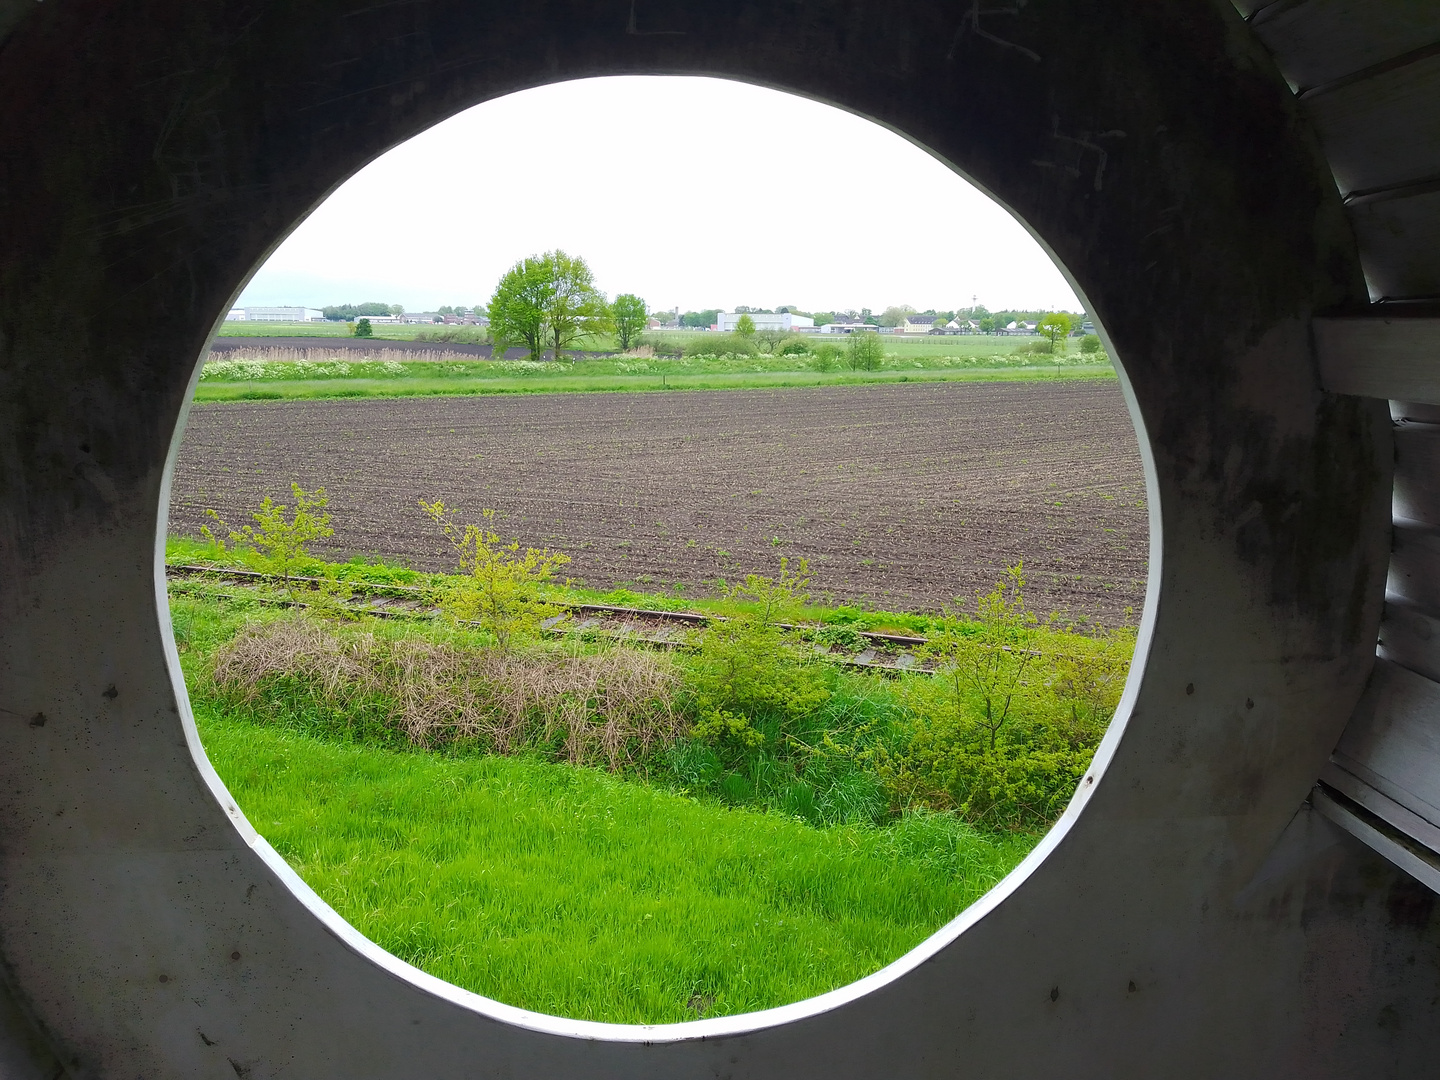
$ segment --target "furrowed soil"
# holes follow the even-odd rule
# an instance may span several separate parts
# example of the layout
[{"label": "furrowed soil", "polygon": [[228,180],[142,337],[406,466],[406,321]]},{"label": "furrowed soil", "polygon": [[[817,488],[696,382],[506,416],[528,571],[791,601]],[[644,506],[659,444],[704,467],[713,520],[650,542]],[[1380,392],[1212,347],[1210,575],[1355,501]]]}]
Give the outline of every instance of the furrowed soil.
[{"label": "furrowed soil", "polygon": [[503,536],[571,555],[566,574],[579,585],[710,595],[717,579],[776,572],[780,555],[810,560],[815,598],[891,610],[932,611],[958,597],[969,607],[1010,565],[1023,560],[1032,610],[1117,625],[1137,619],[1146,586],[1148,532],[1143,475],[1134,431],[1116,383],[1058,380],[1052,383],[946,383],[640,394],[559,394],[416,399],[214,403],[193,405],[176,467],[170,518],[171,533],[196,536],[209,507],[238,529],[266,494],[289,504],[289,482],[327,489],[336,537],[317,555],[379,555],[427,570],[452,569],[453,553],[416,501],[441,498],[467,522],[493,507]]}]

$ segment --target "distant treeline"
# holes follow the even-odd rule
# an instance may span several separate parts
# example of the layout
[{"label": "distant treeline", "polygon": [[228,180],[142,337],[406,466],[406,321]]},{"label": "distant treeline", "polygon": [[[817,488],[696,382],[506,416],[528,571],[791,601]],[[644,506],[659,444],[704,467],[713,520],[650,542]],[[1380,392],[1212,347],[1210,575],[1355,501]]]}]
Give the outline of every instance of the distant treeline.
[{"label": "distant treeline", "polygon": [[[732,309],[738,313],[763,314],[787,313],[812,318],[817,327],[841,320],[858,321],[878,326],[899,326],[908,315],[934,316],[946,322],[953,319],[982,321],[993,320],[992,326],[1004,327],[1011,322],[1036,322],[1048,312],[1041,310],[1028,311],[1010,310],[992,312],[982,304],[955,310],[916,309],[905,305],[892,306],[877,314],[868,308],[828,311],[806,311],[794,306],[784,305],[771,309],[741,305]],[[687,311],[682,314],[660,311],[652,313],[663,325],[690,328],[707,328],[717,322],[719,312],[729,308]]]},{"label": "distant treeline", "polygon": [[352,321],[358,317],[388,316],[404,314],[403,305],[389,305],[378,302],[368,302],[360,304],[346,304],[323,307],[322,312],[325,319],[333,321]]}]

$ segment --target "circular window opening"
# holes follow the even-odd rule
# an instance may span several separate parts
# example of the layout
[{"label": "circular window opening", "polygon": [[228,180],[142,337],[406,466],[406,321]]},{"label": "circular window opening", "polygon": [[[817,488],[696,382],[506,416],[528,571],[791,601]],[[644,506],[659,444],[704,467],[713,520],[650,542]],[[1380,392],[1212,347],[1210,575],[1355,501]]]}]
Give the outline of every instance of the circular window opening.
[{"label": "circular window opening", "polygon": [[173,623],[198,726],[213,764],[253,823],[328,904],[381,947],[431,974],[515,1007],[588,1020],[662,1024],[760,1010],[819,995],[875,972],[938,933],[1022,862],[1067,807],[1119,705],[1145,597],[1148,525],[1143,466],[1120,383],[1092,322],[1044,251],[1001,209],[919,148],[863,119],[782,93],[710,79],[615,78],[550,86],[475,107],[376,160],[314,211],[248,284],[205,358],[173,480],[167,558]]}]

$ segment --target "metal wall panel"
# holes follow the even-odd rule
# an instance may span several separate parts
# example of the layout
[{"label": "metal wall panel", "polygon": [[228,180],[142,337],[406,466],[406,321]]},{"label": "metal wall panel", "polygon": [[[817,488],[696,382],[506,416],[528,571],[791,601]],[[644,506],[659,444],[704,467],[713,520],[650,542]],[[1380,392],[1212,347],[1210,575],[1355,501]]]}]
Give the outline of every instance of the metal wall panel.
[{"label": "metal wall panel", "polygon": [[1322,384],[1332,392],[1388,399],[1407,398],[1409,412],[1397,415],[1392,407],[1392,417],[1433,423],[1440,422],[1440,330],[1440,318],[1396,316],[1385,317],[1319,318],[1312,325]]},{"label": "metal wall panel", "polygon": [[1298,92],[1308,90],[1440,42],[1440,5],[1430,0],[1306,0],[1299,3],[1272,3],[1258,12],[1250,25],[1271,52],[1285,77]]},{"label": "metal wall panel", "polygon": [[1350,206],[1348,211],[1353,225],[1372,299],[1440,298],[1440,184],[1433,190],[1427,190],[1405,197],[1380,200]]},{"label": "metal wall panel", "polygon": [[1409,602],[1430,611],[1440,612],[1440,530],[1401,520],[1394,523],[1393,548],[1387,584],[1387,594],[1391,597]]},{"label": "metal wall panel", "polygon": [[1335,761],[1434,826],[1440,826],[1440,683],[1385,659],[1378,661],[1370,686],[1336,748]]},{"label": "metal wall panel", "polygon": [[1405,422],[1397,426],[1395,434],[1396,458],[1393,508],[1394,518],[1440,527],[1440,425]]},{"label": "metal wall panel", "polygon": [[1320,132],[1338,187],[1343,195],[1386,188],[1440,175],[1440,54],[1303,99],[1303,105]]}]

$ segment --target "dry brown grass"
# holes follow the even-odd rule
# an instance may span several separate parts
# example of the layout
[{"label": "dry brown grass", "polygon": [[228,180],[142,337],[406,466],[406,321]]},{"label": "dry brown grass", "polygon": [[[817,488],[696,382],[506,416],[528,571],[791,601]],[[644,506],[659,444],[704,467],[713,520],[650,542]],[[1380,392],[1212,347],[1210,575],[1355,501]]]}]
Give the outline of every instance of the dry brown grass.
[{"label": "dry brown grass", "polygon": [[578,655],[552,649],[504,652],[433,641],[417,636],[385,637],[352,627],[334,627],[302,615],[249,625],[219,651],[212,676],[217,688],[233,697],[259,704],[265,686],[275,680],[290,679],[329,706],[342,708],[363,700],[389,702],[387,726],[416,746],[435,747],[462,739],[499,755],[540,749],[578,765],[602,765],[613,771],[641,762],[649,752],[680,737],[687,724],[674,703],[680,680],[674,664],[662,655],[623,647]]}]

